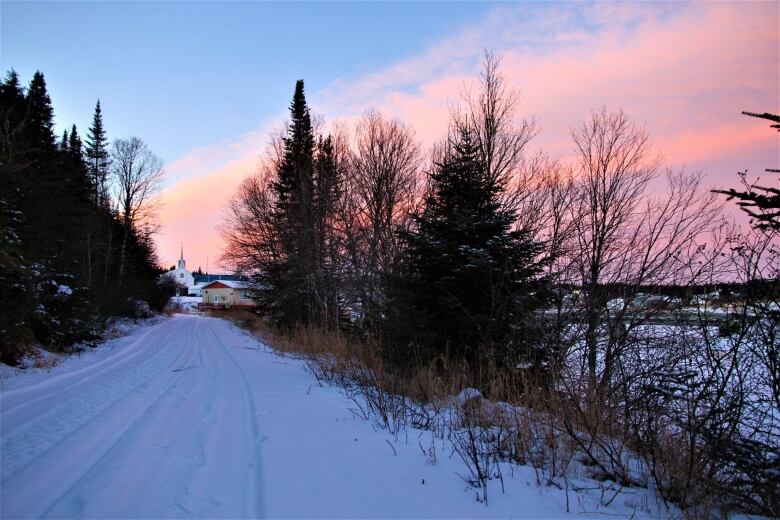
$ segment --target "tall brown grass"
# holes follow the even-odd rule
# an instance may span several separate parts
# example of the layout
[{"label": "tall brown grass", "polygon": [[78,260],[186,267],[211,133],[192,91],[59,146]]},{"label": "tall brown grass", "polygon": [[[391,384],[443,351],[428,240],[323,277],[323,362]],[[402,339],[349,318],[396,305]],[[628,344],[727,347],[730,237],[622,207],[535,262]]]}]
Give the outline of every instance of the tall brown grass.
[{"label": "tall brown grass", "polygon": [[[380,345],[350,337],[340,332],[301,327],[291,330],[277,330],[261,318],[244,311],[220,311],[218,316],[231,320],[280,354],[304,359],[309,371],[323,384],[337,385],[353,401],[355,414],[396,436],[408,428],[430,431],[435,438],[449,439],[456,454],[462,459],[470,472],[462,478],[481,491],[479,501],[488,502],[488,482],[497,481],[504,487],[503,472],[508,465],[531,465],[538,485],[569,488],[569,478],[577,450],[560,418],[565,415],[551,408],[561,401],[552,397],[553,389],[533,384],[520,372],[487,363],[476,375],[467,363],[442,358],[411,368],[398,369],[384,362]],[[458,400],[458,395],[466,388],[476,386],[478,382],[488,382],[481,389],[489,400],[476,393],[477,397]],[[421,446],[422,452],[432,464],[436,461],[435,448]]]},{"label": "tall brown grass", "polygon": [[[304,360],[308,369],[321,384],[336,385],[354,403],[351,412],[396,436],[410,429],[429,431],[432,439],[446,439],[468,470],[461,477],[478,490],[478,500],[487,504],[489,487],[505,486],[504,474],[518,466],[527,466],[533,469],[537,485],[557,487],[567,492],[579,490],[574,483],[584,476],[601,489],[602,503],[608,505],[628,488],[649,487],[652,481],[671,483],[670,492],[654,485],[663,500],[684,506],[680,509],[670,508],[665,512],[690,518],[717,517],[719,509],[715,488],[702,473],[697,483],[680,452],[679,438],[665,436],[657,440],[657,452],[650,463],[642,457],[643,450],[629,429],[620,407],[589,400],[587,392],[532,380],[521,370],[486,363],[477,374],[467,363],[443,358],[402,368],[384,362],[381,345],[339,333],[304,326],[289,331],[276,329],[259,317],[245,311],[220,311],[217,315],[232,321],[280,354]],[[673,491],[681,485],[695,485],[698,495],[695,501],[677,499]],[[420,443],[421,453],[434,465],[437,459],[435,443],[427,447]],[[650,513],[649,501],[635,506]],[[481,392],[462,392],[469,387],[478,387]]]}]

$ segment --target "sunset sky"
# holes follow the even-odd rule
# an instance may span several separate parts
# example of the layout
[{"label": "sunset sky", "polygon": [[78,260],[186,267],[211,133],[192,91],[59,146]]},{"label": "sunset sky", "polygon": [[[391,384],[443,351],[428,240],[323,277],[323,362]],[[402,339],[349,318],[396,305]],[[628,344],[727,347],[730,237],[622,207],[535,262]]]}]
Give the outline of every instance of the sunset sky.
[{"label": "sunset sky", "polygon": [[767,128],[769,123],[740,115],[741,110],[780,112],[780,2],[700,3],[289,3],[20,3],[3,1],[0,5],[0,62],[4,72],[13,67],[27,83],[37,68],[45,73],[60,132],[75,122],[84,135],[97,99],[101,100],[109,139],[138,135],[167,163],[158,251],[163,265],[173,264],[183,241],[189,268],[214,267],[222,246],[216,229],[227,202],[240,180],[255,171],[271,131],[284,122],[296,79],[305,79],[309,105],[327,120],[351,125],[366,109],[374,108],[412,124],[425,147],[441,137],[446,129],[448,109],[461,91],[476,80],[484,48],[503,55],[503,70],[511,85],[522,91],[521,113],[538,118],[543,130],[531,146],[566,160],[573,151],[569,132],[595,108],[624,109],[632,119],[644,125],[669,166],[702,170],[712,186],[734,186],[739,169],[757,173],[780,164],[778,133]]}]

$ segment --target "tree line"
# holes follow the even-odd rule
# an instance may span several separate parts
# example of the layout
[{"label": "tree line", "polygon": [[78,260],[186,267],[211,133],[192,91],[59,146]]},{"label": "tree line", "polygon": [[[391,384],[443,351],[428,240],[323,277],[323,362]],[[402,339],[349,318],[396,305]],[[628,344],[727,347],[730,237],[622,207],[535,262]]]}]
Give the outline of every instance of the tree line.
[{"label": "tree line", "polygon": [[99,100],[84,140],[74,124],[59,137],[54,135],[54,112],[43,73],[36,71],[27,88],[23,88],[17,73],[11,69],[0,86],[0,278],[0,355],[5,363],[16,364],[30,344],[37,343],[54,351],[97,341],[108,318],[116,316],[133,317],[164,306],[166,289],[158,284],[159,271],[152,241],[154,197],[162,179],[162,163],[139,138],[119,139],[109,144]]},{"label": "tree line", "polygon": [[[780,492],[772,476],[780,472],[780,365],[778,361],[777,206],[774,187],[726,193],[746,202],[756,224],[745,230],[726,219],[719,193],[703,186],[703,173],[667,168],[653,147],[647,130],[622,111],[595,110],[570,132],[575,158],[567,163],[530,149],[540,124],[519,114],[519,96],[502,77],[499,58],[487,52],[477,90],[463,92],[452,110],[443,138],[424,154],[411,126],[371,110],[351,129],[335,124],[328,133],[324,122],[310,113],[302,80],[296,83],[287,129],[273,135],[259,171],[245,179],[230,202],[222,230],[226,245],[223,260],[251,278],[258,312],[282,331],[319,330],[326,337],[334,332],[365,342],[382,360],[368,371],[391,372],[391,381],[416,381],[414,374],[446,378],[451,367],[466,367],[466,381],[490,396],[497,380],[512,381],[522,400],[544,410],[557,439],[568,438],[603,478],[631,486],[637,483],[629,453],[638,455],[663,497],[701,515],[705,504],[765,513],[777,510]],[[698,292],[727,285],[734,291],[729,300],[703,300]],[[480,450],[501,458],[501,448]],[[666,294],[695,294],[684,299]],[[395,391],[410,387],[393,383]]]}]

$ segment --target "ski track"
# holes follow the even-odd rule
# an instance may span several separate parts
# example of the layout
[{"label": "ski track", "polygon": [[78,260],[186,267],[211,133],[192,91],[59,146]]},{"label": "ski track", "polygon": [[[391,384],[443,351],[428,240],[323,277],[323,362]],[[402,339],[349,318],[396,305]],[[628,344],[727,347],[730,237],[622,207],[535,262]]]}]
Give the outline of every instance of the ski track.
[{"label": "ski track", "polygon": [[44,517],[254,517],[261,515],[258,434],[253,402],[246,377],[214,327],[221,322],[188,316],[178,316],[156,325],[110,357],[90,367],[52,377],[36,385],[5,392],[0,397],[1,510],[3,518]]}]

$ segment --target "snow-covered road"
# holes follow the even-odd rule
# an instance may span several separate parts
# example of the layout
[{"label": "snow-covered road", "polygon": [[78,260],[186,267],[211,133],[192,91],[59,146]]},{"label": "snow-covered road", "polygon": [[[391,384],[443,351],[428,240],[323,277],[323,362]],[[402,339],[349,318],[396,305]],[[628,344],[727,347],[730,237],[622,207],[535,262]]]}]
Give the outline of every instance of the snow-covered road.
[{"label": "snow-covered road", "polygon": [[32,386],[3,392],[1,399],[2,409],[2,517],[214,516],[239,517],[257,516],[261,512],[260,451],[254,401],[245,374],[226,341],[233,335],[221,321],[179,316],[150,328],[108,358],[83,369],[67,372]]},{"label": "snow-covered road", "polygon": [[[21,374],[3,378],[0,399],[0,512],[3,518],[34,517],[99,517],[103,518],[220,517],[518,517],[565,517],[566,498],[562,490],[535,487],[529,473],[518,472],[507,484],[507,494],[494,489],[489,508],[476,502],[474,493],[456,473],[466,471],[446,447],[415,431],[398,440],[350,414],[349,403],[335,388],[319,387],[300,361],[278,356],[224,320],[179,314],[65,362],[50,373]],[[615,501],[609,512],[643,515],[635,496],[630,501]],[[571,513],[596,512],[595,500],[572,497]],[[439,450],[435,462],[421,454],[422,445]]]}]

